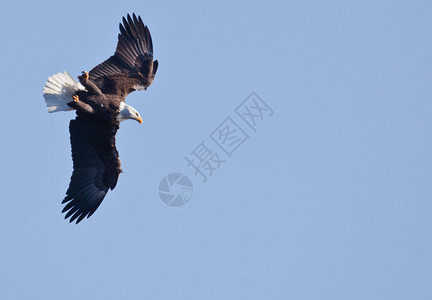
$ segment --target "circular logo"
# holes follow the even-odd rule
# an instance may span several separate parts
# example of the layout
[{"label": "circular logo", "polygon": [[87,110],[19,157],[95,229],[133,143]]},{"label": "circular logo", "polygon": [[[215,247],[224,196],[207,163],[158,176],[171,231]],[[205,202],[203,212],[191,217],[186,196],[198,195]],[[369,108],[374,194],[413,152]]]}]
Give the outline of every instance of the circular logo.
[{"label": "circular logo", "polygon": [[192,195],[193,189],[192,183],[189,178],[185,175],[181,173],[170,173],[164,177],[161,181],[159,185],[158,191],[159,199],[167,205],[171,207],[179,207],[185,205],[190,199]]}]

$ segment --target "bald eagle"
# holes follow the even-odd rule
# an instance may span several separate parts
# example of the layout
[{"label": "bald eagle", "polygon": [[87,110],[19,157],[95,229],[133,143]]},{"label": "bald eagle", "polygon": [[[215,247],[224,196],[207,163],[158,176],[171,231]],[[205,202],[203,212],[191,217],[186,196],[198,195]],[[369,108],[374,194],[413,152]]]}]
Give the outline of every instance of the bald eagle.
[{"label": "bald eagle", "polygon": [[131,119],[142,123],[142,119],[138,111],[125,103],[126,96],[133,91],[144,90],[151,85],[155,77],[158,66],[158,60],[153,61],[153,48],[151,36],[148,27],[144,25],[140,16],[128,15],[119,26],[120,30],[117,46],[114,55],[95,67],[89,72],[83,71],[78,83],[66,72],[56,74],[48,78],[43,91],[46,104],[49,112],[76,110],[76,118],[70,121],[69,129],[72,152],[73,170],[69,186],[63,201],[64,207],[61,213],[66,213],[65,219],[70,218],[69,222],[76,220],[76,224],[92,215],[100,205],[109,190],[116,187],[119,175],[122,171],[118,152],[116,148],[115,137],[121,121]]}]

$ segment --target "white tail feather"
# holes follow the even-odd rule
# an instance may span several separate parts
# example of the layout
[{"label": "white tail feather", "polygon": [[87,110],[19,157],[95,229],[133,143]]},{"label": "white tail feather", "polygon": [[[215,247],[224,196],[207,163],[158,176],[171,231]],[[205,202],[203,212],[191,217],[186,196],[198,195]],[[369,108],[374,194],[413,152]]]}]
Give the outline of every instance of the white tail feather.
[{"label": "white tail feather", "polygon": [[71,101],[72,101],[72,97],[77,91],[86,89],[78,82],[76,82],[68,72],[64,71],[63,73],[58,73],[49,77],[43,90],[43,94],[45,101],[47,105],[48,112],[52,113],[53,112],[75,110],[66,104]]}]

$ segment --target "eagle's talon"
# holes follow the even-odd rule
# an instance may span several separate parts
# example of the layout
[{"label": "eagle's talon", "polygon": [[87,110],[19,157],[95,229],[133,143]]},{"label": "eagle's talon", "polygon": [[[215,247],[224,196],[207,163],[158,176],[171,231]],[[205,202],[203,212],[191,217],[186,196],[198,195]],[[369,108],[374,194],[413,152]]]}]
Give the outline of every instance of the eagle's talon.
[{"label": "eagle's talon", "polygon": [[73,95],[73,97],[72,97],[74,102],[78,102],[79,100],[79,96],[77,95]]},{"label": "eagle's talon", "polygon": [[89,76],[89,73],[86,71],[82,71],[82,75],[78,77],[81,81],[81,79],[84,80],[88,80]]}]

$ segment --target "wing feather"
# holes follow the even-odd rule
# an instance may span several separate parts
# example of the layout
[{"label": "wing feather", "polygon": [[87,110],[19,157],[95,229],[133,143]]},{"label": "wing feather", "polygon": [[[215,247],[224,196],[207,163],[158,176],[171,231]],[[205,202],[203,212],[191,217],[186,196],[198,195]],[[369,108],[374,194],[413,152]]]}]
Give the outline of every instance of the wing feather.
[{"label": "wing feather", "polygon": [[[102,132],[98,122],[87,117],[78,116],[75,120],[71,120],[69,128],[70,128],[73,165],[74,169],[71,178],[70,184],[65,197],[62,203],[67,203],[61,212],[66,214],[64,219],[70,218],[70,222],[76,221],[78,223],[95,212],[103,200],[109,189],[113,189],[118,179],[120,171],[118,157],[118,152],[112,142],[117,129],[107,131],[112,133],[107,135],[106,132]],[[100,153],[105,146],[110,144],[112,149],[105,149],[110,153],[105,157]],[[99,136],[97,140],[94,139],[95,136]]]},{"label": "wing feather", "polygon": [[140,16],[133,15],[122,18],[123,23],[118,24],[120,32],[116,49],[115,54],[105,61],[98,65],[89,72],[90,78],[104,93],[120,93],[124,96],[135,90],[134,86],[141,86],[146,87],[150,86],[154,79],[158,65],[157,61],[153,61],[153,45],[151,35],[147,26],[145,26]]}]

